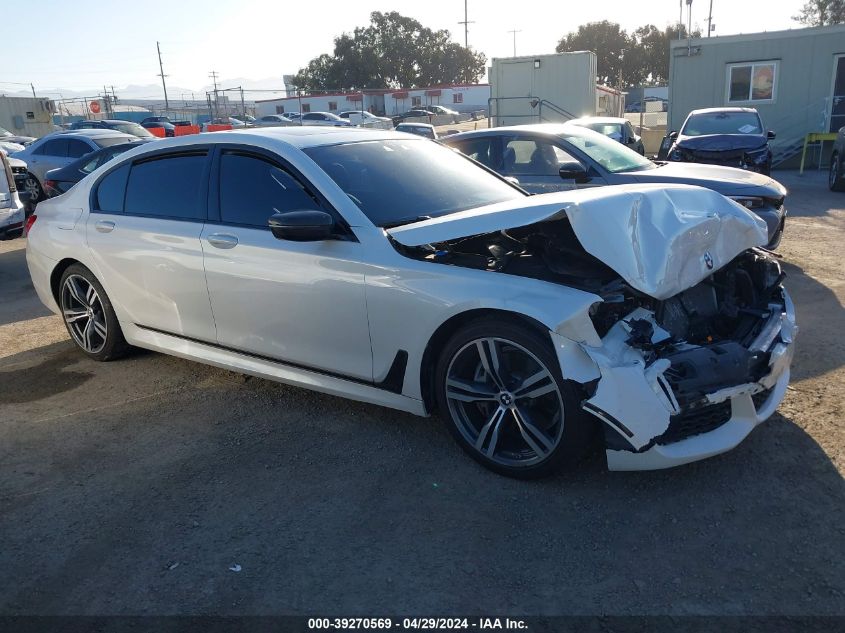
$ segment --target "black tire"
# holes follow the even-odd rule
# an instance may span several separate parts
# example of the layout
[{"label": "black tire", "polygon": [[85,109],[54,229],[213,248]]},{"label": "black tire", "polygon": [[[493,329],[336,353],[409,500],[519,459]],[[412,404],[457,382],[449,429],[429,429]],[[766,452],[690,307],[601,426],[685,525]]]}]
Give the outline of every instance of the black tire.
[{"label": "black tire", "polygon": [[[66,269],[61,278],[58,293],[58,302],[65,325],[71,338],[80,350],[94,360],[102,362],[114,360],[124,356],[130,348],[124,337],[113,307],[103,287],[90,270],[81,264],[73,264]],[[79,288],[85,288],[85,284],[81,280],[87,282],[97,296],[90,301],[84,296],[85,301],[80,301],[77,297],[87,293],[80,292]],[[86,319],[92,330],[90,338],[80,331],[80,321]],[[105,336],[93,325],[105,325]],[[70,282],[77,289],[76,295],[71,289]],[[87,316],[81,316],[81,312],[87,312]],[[75,316],[80,320],[72,322]],[[85,348],[88,341],[91,345]]]},{"label": "black tire", "polygon": [[842,173],[843,171],[842,161],[838,155],[839,154],[832,154],[829,173],[829,190],[838,192],[845,191],[845,174]]},{"label": "black tire", "polygon": [[[559,362],[547,335],[518,321],[501,318],[483,318],[468,324],[453,335],[442,349],[435,371],[435,393],[439,412],[453,437],[471,457],[490,470],[509,477],[531,479],[547,476],[563,468],[575,465],[585,455],[596,426],[580,407],[583,394],[578,384],[562,378]],[[482,349],[490,350],[489,341],[493,341],[494,356],[487,356],[487,364],[492,366],[492,359],[501,358],[500,375],[496,377],[486,371],[481,357]],[[476,396],[485,389],[483,400],[463,402],[464,398]],[[533,382],[527,380],[543,373],[543,378]],[[507,383],[504,389],[498,389],[499,379]],[[480,389],[466,390],[462,385],[471,385]],[[530,395],[544,390],[549,392],[535,397]],[[471,374],[474,378],[462,379],[463,374]],[[554,409],[560,402],[560,415]]]}]

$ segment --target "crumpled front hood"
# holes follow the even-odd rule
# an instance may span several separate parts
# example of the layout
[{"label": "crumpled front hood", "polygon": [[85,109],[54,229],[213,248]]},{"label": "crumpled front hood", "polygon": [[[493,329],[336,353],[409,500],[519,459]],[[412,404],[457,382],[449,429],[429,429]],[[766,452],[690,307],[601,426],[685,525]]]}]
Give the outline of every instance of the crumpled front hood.
[{"label": "crumpled front hood", "polygon": [[612,186],[538,195],[461,212],[387,230],[394,240],[406,246],[433,244],[567,217],[582,247],[613,269],[634,288],[657,299],[666,299],[698,283],[749,248],[765,244],[768,238],[765,222],[740,205],[709,189],[689,185],[644,184]]},{"label": "crumpled front hood", "polygon": [[722,151],[753,150],[762,149],[768,142],[766,135],[748,134],[714,134],[689,137],[680,137],[674,147],[694,151]]}]

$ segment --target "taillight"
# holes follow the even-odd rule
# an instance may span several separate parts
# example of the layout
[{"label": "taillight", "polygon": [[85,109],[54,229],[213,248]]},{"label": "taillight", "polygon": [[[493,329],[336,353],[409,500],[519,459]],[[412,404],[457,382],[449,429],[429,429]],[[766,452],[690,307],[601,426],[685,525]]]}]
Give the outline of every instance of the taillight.
[{"label": "taillight", "polygon": [[27,218],[24,228],[24,236],[28,235],[38,216],[34,214]]}]

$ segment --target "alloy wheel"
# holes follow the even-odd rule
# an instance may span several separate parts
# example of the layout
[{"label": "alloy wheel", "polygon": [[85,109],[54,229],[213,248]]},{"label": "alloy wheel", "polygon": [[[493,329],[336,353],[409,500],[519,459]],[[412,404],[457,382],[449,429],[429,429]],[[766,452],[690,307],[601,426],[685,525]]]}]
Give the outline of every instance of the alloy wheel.
[{"label": "alloy wheel", "polygon": [[66,278],[61,291],[61,307],[63,316],[69,331],[76,343],[89,354],[96,354],[102,350],[106,343],[108,331],[106,318],[102,303],[95,287],[86,279],[80,275],[71,275]]},{"label": "alloy wheel", "polygon": [[40,200],[42,196],[42,190],[39,183],[35,177],[30,175],[25,179],[24,184],[25,189],[30,196],[30,200],[34,203]]},{"label": "alloy wheel", "polygon": [[563,398],[553,374],[536,355],[520,345],[504,338],[490,337],[472,341],[463,346],[454,356],[447,370],[445,394],[451,416],[457,428],[466,441],[485,457],[503,466],[522,467],[534,465],[548,458],[561,441],[564,424]]}]

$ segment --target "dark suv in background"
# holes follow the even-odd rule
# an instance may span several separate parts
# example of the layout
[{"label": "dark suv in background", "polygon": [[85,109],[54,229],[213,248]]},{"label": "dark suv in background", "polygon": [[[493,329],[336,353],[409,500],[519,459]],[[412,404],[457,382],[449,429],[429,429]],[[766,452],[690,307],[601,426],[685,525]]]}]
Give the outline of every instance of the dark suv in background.
[{"label": "dark suv in background", "polygon": [[752,108],[725,107],[695,110],[689,113],[679,133],[673,130],[664,141],[664,147],[668,147],[664,157],[670,161],[705,163],[740,168],[768,175],[771,169],[772,155],[769,141],[775,138],[775,132],[765,131],[758,112]]}]

